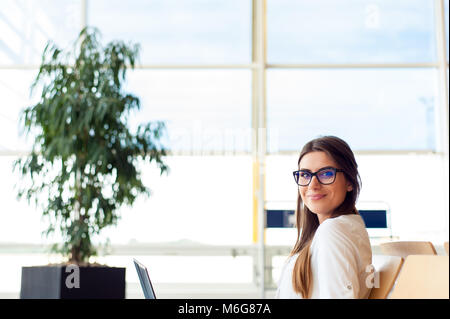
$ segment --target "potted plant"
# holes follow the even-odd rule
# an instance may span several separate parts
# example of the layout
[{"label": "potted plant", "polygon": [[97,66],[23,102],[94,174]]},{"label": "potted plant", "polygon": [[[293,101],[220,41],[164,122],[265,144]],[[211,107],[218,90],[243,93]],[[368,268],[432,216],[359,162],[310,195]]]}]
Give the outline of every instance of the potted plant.
[{"label": "potted plant", "polygon": [[139,98],[122,90],[128,68],[134,68],[140,46],[117,41],[110,42],[104,47],[99,40],[99,30],[88,27],[81,31],[71,51],[65,52],[50,42],[45,47],[39,72],[31,87],[32,92],[38,88],[40,92],[39,102],[23,111],[21,119],[25,133],[33,133],[34,141],[31,153],[15,161],[14,166],[22,178],[17,197],[35,202],[50,223],[44,235],[57,234],[62,238],[62,242],[53,246],[52,251],[62,254],[68,261],[60,266],[22,267],[21,298],[125,298],[125,268],[118,268],[94,265],[88,260],[97,253],[93,241],[94,236],[99,236],[103,229],[117,224],[119,217],[118,209],[123,205],[132,205],[139,195],[150,195],[149,190],[142,182],[139,163],[155,162],[161,174],[169,170],[164,161],[166,150],[160,141],[165,128],[163,122],[152,122],[138,126],[134,132],[129,127],[129,114],[141,107]]}]

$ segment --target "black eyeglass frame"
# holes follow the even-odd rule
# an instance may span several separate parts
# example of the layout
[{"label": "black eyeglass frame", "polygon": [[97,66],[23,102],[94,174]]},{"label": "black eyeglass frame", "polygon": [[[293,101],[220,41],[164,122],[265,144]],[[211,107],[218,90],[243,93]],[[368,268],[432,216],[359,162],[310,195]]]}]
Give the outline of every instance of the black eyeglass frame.
[{"label": "black eyeglass frame", "polygon": [[[324,167],[313,173],[307,170],[298,170],[293,172],[294,179],[297,185],[300,186],[309,186],[309,185],[314,177],[315,176],[320,184],[325,185],[329,185],[335,182],[336,178],[337,172],[343,172],[344,174],[344,170],[335,168],[333,167]],[[334,171],[334,178],[332,182],[328,183],[323,183],[320,179],[317,174],[325,170],[330,170]],[[300,180],[295,176],[299,176],[300,171],[301,172],[306,172],[312,175],[307,185],[300,185],[298,181]]]}]

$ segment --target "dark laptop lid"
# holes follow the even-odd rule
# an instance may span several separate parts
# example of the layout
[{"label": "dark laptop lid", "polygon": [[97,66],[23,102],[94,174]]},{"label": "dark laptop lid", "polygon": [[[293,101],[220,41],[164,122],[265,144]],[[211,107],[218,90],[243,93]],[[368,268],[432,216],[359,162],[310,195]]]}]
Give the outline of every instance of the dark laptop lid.
[{"label": "dark laptop lid", "polygon": [[133,259],[138,275],[144,295],[146,299],[156,299],[156,296],[148,274],[147,268],[142,264],[135,259]]}]

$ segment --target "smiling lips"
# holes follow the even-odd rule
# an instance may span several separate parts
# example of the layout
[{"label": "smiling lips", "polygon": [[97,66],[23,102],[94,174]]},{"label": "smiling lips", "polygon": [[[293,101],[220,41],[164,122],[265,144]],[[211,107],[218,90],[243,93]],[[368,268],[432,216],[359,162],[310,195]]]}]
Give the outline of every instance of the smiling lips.
[{"label": "smiling lips", "polygon": [[308,195],[308,198],[312,200],[319,200],[326,196],[327,195],[316,194],[314,195]]}]

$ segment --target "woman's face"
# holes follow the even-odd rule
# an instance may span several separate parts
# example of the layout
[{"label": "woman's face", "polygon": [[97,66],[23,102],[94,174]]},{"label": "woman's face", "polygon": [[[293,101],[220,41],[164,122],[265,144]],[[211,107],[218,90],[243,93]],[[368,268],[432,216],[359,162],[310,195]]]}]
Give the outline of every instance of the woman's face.
[{"label": "woman's face", "polygon": [[[320,223],[331,216],[335,209],[344,201],[347,192],[352,190],[352,186],[346,179],[344,173],[337,171],[335,180],[332,184],[324,185],[318,181],[317,176],[313,176],[309,186],[299,186],[300,195],[304,203],[312,213],[317,214]],[[308,170],[313,174],[322,168],[329,167],[340,169],[334,160],[324,152],[319,151],[315,151],[306,154],[302,158],[299,165],[299,170]]]}]

